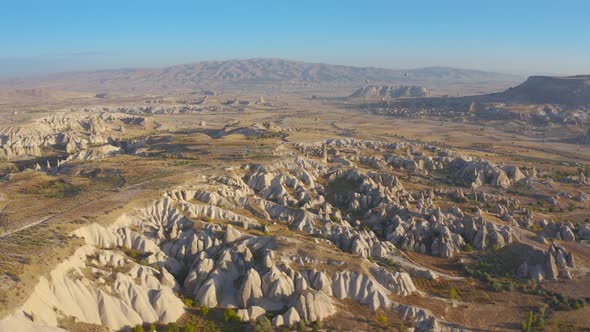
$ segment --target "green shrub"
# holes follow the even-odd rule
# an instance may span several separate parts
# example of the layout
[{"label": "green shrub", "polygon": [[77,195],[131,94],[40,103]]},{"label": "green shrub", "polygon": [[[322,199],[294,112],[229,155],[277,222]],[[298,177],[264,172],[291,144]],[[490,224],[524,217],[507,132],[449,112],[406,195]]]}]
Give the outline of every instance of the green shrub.
[{"label": "green shrub", "polygon": [[152,323],[150,326],[149,331],[152,332],[156,332],[157,330],[155,324]]},{"label": "green shrub", "polygon": [[237,323],[241,322],[241,319],[233,309],[226,309],[224,312],[224,321],[227,322],[233,323]]},{"label": "green shrub", "polygon": [[181,330],[176,322],[171,322],[167,325],[166,330],[166,332],[178,332]]},{"label": "green shrub", "polygon": [[513,292],[515,290],[515,286],[513,282],[511,282],[511,281],[507,283],[505,289],[510,292]]},{"label": "green shrub", "polygon": [[143,326],[141,325],[136,325],[132,330],[132,332],[144,332]]},{"label": "green shrub", "polygon": [[271,322],[267,317],[263,316],[257,321],[254,327],[254,332],[271,332],[273,331],[272,327]]},{"label": "green shrub", "polygon": [[503,290],[503,287],[501,283],[497,281],[493,281],[491,285],[493,290],[496,292],[499,292]]},{"label": "green shrub", "polygon": [[466,243],[463,247],[463,251],[464,251],[468,253],[469,253],[473,251],[473,249],[471,245],[472,244]]},{"label": "green shrub", "polygon": [[384,325],[387,324],[388,320],[386,316],[384,314],[378,313],[377,318],[377,319],[380,323]]},{"label": "green shrub", "polygon": [[405,326],[404,322],[402,320],[400,328],[400,332],[408,332],[408,330]]},{"label": "green shrub", "polygon": [[585,302],[583,300],[577,299],[578,300],[574,300],[573,303],[572,308],[577,310],[583,308],[585,306]]},{"label": "green shrub", "polygon": [[184,332],[196,332],[196,329],[194,325],[190,322],[188,322],[185,327],[184,330]]},{"label": "green shrub", "polygon": [[297,332],[305,332],[306,328],[306,325],[304,321],[302,320],[300,320],[297,324]]},{"label": "green shrub", "polygon": [[533,315],[533,311],[529,311],[528,316],[526,320],[522,321],[521,326],[522,331],[525,332],[530,332],[534,321]]},{"label": "green shrub", "polygon": [[312,324],[312,332],[319,332],[323,327],[323,323],[320,321],[314,321]]},{"label": "green shrub", "polygon": [[187,307],[192,307],[193,303],[193,300],[188,298],[184,298],[183,301],[184,305]]},{"label": "green shrub", "polygon": [[450,292],[450,298],[454,300],[458,300],[459,298],[457,291],[455,288],[456,287],[451,287]]},{"label": "green shrub", "polygon": [[204,317],[208,316],[209,312],[209,307],[205,306],[207,305],[202,305],[199,310],[200,310],[200,314]]}]

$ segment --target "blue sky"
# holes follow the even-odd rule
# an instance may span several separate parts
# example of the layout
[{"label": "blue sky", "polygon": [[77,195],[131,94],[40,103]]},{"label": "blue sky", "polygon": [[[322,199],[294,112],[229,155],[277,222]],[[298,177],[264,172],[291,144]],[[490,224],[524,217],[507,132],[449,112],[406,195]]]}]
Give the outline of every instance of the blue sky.
[{"label": "blue sky", "polygon": [[258,57],[276,57],[307,61],[394,68],[410,68],[426,66],[449,66],[525,74],[573,74],[590,73],[590,0],[506,0],[328,1],[285,0],[263,1],[178,1],[120,0],[114,1],[0,0],[0,76],[105,68],[161,66],[207,60]]}]

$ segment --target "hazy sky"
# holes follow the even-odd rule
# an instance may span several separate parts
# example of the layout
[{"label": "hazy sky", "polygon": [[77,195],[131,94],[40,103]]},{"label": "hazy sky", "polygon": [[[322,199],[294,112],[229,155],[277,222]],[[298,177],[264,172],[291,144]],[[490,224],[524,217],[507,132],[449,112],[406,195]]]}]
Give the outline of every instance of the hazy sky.
[{"label": "hazy sky", "polygon": [[284,0],[262,1],[176,1],[118,0],[114,1],[0,0],[0,76],[105,68],[159,66],[207,60],[258,57],[273,57],[340,64],[401,68],[429,66],[448,66],[527,74],[590,74],[590,0],[483,0],[327,1]]}]

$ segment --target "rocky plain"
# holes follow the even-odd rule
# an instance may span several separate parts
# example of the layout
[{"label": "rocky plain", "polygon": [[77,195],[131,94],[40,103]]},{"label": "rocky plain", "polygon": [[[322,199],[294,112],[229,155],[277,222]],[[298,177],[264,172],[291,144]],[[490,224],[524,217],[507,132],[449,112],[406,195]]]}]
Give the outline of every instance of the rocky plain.
[{"label": "rocky plain", "polygon": [[36,81],[0,84],[0,331],[528,331],[590,331],[590,81],[587,76],[525,78],[482,72],[432,68],[405,72],[300,63],[272,58],[195,64],[150,71],[74,73]]}]

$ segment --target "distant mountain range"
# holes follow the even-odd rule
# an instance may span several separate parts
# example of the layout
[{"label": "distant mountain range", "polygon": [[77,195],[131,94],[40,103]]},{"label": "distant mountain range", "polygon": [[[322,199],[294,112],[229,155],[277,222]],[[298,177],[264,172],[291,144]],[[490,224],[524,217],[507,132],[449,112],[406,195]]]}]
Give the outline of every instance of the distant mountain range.
[{"label": "distant mountain range", "polygon": [[35,79],[14,80],[2,84],[20,88],[45,88],[74,91],[95,92],[130,91],[141,92],[156,92],[216,87],[237,87],[261,85],[291,85],[298,86],[332,84],[357,87],[367,83],[418,85],[432,86],[437,85],[483,85],[510,86],[522,82],[522,78],[518,76],[483,71],[442,67],[432,67],[404,70],[398,70],[369,67],[359,67],[301,62],[270,58],[218,61],[207,61],[161,68],[147,68],[107,70],[53,74]]}]

